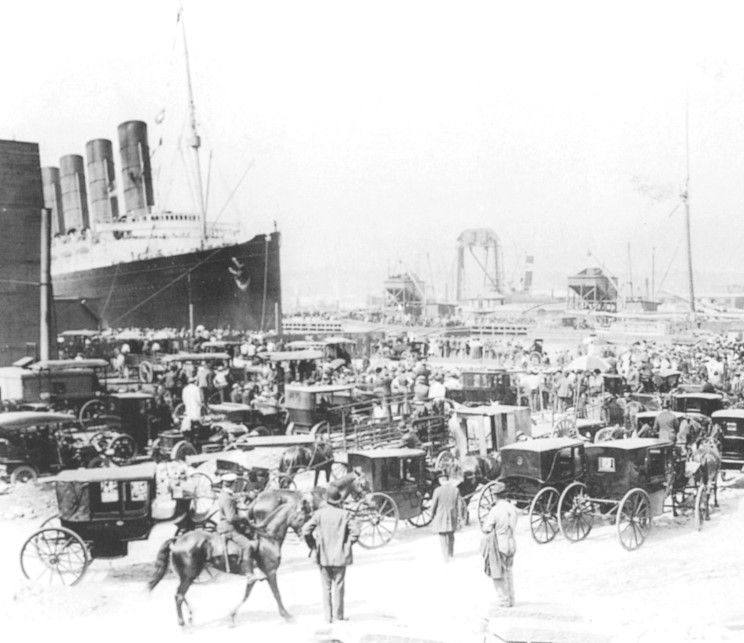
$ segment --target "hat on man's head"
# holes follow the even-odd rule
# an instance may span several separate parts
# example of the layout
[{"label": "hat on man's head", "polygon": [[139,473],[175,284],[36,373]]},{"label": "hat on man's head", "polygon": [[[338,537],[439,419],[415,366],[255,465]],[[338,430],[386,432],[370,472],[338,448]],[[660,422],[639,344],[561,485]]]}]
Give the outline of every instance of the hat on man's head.
[{"label": "hat on man's head", "polygon": [[236,481],[238,476],[234,473],[233,472],[229,472],[224,474],[221,476],[221,481],[224,483],[231,483]]},{"label": "hat on man's head", "polygon": [[326,501],[330,504],[335,506],[339,506],[342,502],[341,491],[336,487],[331,485],[327,488],[326,497]]}]

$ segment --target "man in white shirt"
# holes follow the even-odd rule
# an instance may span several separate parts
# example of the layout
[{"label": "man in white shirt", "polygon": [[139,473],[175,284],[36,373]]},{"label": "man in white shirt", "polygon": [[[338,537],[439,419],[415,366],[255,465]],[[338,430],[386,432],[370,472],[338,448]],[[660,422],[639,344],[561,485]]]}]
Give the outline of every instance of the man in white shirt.
[{"label": "man in white shirt", "polygon": [[192,377],[182,391],[182,401],[184,405],[184,415],[181,427],[181,431],[190,431],[192,421],[200,421],[202,416],[202,408],[203,402],[201,390],[196,384],[196,379]]}]

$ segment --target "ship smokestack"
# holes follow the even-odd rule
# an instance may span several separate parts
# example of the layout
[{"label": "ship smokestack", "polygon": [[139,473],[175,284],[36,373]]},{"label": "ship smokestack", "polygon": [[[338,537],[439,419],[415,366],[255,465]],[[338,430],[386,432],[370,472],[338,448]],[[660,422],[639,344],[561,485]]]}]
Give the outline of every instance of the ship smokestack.
[{"label": "ship smokestack", "polygon": [[55,167],[41,167],[44,207],[51,211],[51,231],[52,235],[63,234],[65,233],[60,174],[59,168]]},{"label": "ship smokestack", "polygon": [[60,158],[60,172],[64,225],[66,233],[73,229],[80,231],[90,226],[88,209],[83,157],[79,155],[67,155]]},{"label": "ship smokestack", "polygon": [[112,142],[106,139],[95,139],[86,143],[86,149],[88,185],[90,196],[91,222],[94,229],[99,223],[110,223],[118,218],[118,202],[116,194],[116,185]]},{"label": "ship smokestack", "polygon": [[118,125],[118,133],[122,166],[122,181],[124,197],[125,213],[146,212],[154,203],[149,149],[147,135],[147,124],[141,121],[129,121]]}]

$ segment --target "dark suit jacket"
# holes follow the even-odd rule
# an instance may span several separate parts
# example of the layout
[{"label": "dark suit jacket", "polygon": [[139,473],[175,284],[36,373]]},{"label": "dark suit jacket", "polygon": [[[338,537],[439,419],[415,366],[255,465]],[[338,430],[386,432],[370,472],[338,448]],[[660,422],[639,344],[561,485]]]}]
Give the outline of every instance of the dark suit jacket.
[{"label": "dark suit jacket", "polygon": [[431,525],[434,531],[440,533],[445,533],[457,531],[458,521],[458,501],[460,497],[460,492],[457,486],[450,483],[446,483],[436,488],[433,495],[432,502],[432,509],[433,517]]},{"label": "dark suit jacket", "polygon": [[316,562],[322,566],[343,566],[353,564],[352,545],[359,538],[359,528],[348,511],[330,504],[325,504],[313,514],[303,527],[302,532],[303,536],[312,536],[316,544]]}]

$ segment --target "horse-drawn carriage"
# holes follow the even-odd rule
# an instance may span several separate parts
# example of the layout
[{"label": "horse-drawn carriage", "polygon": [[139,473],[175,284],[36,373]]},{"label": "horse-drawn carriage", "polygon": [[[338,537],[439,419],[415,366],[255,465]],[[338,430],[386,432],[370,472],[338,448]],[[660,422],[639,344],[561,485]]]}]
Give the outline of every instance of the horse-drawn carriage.
[{"label": "horse-drawn carriage", "polygon": [[628,550],[634,550],[642,545],[651,529],[652,518],[662,513],[668,487],[672,480],[675,457],[672,443],[652,438],[630,438],[585,445],[586,469],[585,480],[572,483],[565,488],[560,496],[558,510],[558,523],[561,533],[569,540],[576,542],[585,539],[592,529],[595,517],[613,519],[621,545]]},{"label": "horse-drawn carriage", "polygon": [[133,456],[133,441],[131,437],[121,432],[119,424],[106,422],[81,423],[73,415],[51,412],[20,411],[0,414],[0,475],[6,476],[14,483],[23,483],[36,480],[40,474],[56,473],[61,470],[82,467],[97,467],[109,462],[120,465],[129,463]]},{"label": "horse-drawn carriage", "polygon": [[744,409],[730,409],[713,411],[711,418],[713,425],[718,427],[716,432],[720,443],[723,469],[733,469],[740,470],[744,465]]},{"label": "horse-drawn carriage", "polygon": [[[518,508],[528,509],[531,534],[537,543],[543,544],[551,541],[558,532],[558,503],[562,492],[573,482],[583,480],[585,467],[584,441],[576,438],[546,438],[523,441],[504,446],[500,449],[501,469],[499,479],[506,487],[503,497],[514,502]],[[478,497],[477,512],[481,527],[496,499],[494,491],[497,480],[484,486]]]},{"label": "horse-drawn carriage", "polygon": [[[22,547],[20,557],[22,572],[30,580],[52,584],[73,585],[81,580],[93,559],[122,557],[127,555],[128,542],[147,539],[153,526],[161,520],[153,506],[156,496],[156,465],[150,462],[133,466],[63,471],[54,478],[59,515],[45,521],[41,528],[29,537]],[[188,514],[190,499],[163,504],[170,510],[163,520],[171,521]]]},{"label": "horse-drawn carriage", "polygon": [[672,396],[672,410],[683,413],[693,412],[702,414],[710,418],[714,412],[722,410],[724,406],[724,396],[718,393],[697,392],[693,393],[685,393],[677,394]]},{"label": "horse-drawn carriage", "polygon": [[400,520],[405,520],[417,527],[427,526],[432,521],[431,498],[436,479],[426,465],[426,452],[419,449],[397,448],[349,451],[345,462],[349,468],[363,473],[369,483],[370,493],[346,505],[352,512],[360,525],[359,544],[366,548],[375,548],[385,545],[393,538]]},{"label": "horse-drawn carriage", "polygon": [[308,433],[314,436],[320,433],[327,433],[343,424],[351,415],[351,404],[354,399],[354,386],[349,384],[327,385],[293,385],[286,385],[285,392],[285,407],[288,414],[288,420],[287,433]]}]

